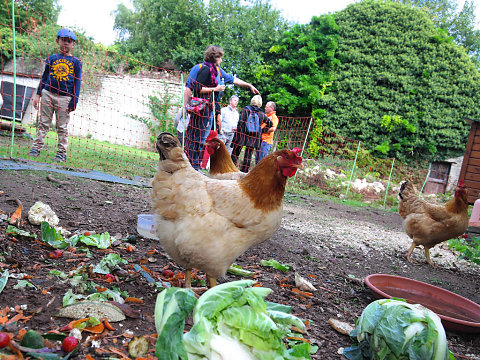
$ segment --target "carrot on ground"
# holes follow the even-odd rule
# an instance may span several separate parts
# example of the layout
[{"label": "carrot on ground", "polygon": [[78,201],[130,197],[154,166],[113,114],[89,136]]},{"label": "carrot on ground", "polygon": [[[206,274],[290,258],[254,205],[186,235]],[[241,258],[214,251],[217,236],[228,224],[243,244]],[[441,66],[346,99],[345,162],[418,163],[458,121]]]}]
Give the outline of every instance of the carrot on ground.
[{"label": "carrot on ground", "polygon": [[134,297],[127,297],[126,299],[125,297],[125,302],[129,302],[142,303],[142,305],[144,301],[141,299]]},{"label": "carrot on ground", "polygon": [[18,221],[21,220],[22,212],[22,207],[23,206],[19,205],[15,212],[12,215],[10,219],[9,223],[13,225],[14,224]]},{"label": "carrot on ground", "polygon": [[109,320],[105,319],[103,320],[105,327],[109,330],[113,331],[116,329],[107,321]]},{"label": "carrot on ground", "polygon": [[313,293],[308,292],[299,290],[298,288],[292,288],[292,290],[293,292],[306,297],[313,297]]},{"label": "carrot on ground", "polygon": [[312,343],[307,339],[299,337],[285,337],[285,339],[294,340],[303,341],[308,343]]}]

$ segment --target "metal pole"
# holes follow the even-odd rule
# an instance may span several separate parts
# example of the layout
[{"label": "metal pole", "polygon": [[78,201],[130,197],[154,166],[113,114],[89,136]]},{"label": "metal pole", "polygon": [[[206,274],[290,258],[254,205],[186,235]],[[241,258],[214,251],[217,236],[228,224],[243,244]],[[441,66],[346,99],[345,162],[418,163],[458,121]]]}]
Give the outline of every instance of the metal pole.
[{"label": "metal pole", "polygon": [[393,158],[392,165],[391,164],[391,169],[387,185],[385,194],[383,206],[385,207],[387,195],[388,195],[388,191],[391,180],[393,170],[395,161],[395,158]]},{"label": "metal pole", "polygon": [[185,124],[186,118],[185,99],[185,92],[184,85],[183,72],[179,75],[181,75],[181,87],[182,105],[183,103],[182,109],[183,107],[182,114],[183,127],[182,138],[182,150],[184,150],[185,142],[185,136],[186,128]]},{"label": "metal pole", "polygon": [[212,98],[213,114],[213,130],[216,131],[216,116],[215,99],[214,92],[212,92]]},{"label": "metal pole", "polygon": [[421,193],[422,193],[426,183],[429,177],[431,170],[431,163],[430,163],[427,175],[420,191],[418,195],[420,198]]},{"label": "metal pole", "polygon": [[347,188],[345,196],[348,196],[348,194],[350,186],[353,176],[353,175],[355,168],[358,155],[361,143],[361,141],[359,141],[355,158],[349,182]]},{"label": "metal pole", "polygon": [[[313,118],[311,116],[310,120],[309,127],[308,127],[306,136],[303,144],[302,149],[300,156],[303,154],[306,144],[309,134],[309,133],[311,126]],[[295,184],[297,173],[295,173],[292,186],[295,185]]]},{"label": "metal pole", "polygon": [[307,130],[307,134],[306,134],[302,148],[302,154],[303,154],[306,144],[309,134],[310,131],[313,118],[311,117],[310,119],[309,126]]},{"label": "metal pole", "polygon": [[13,110],[12,133],[11,138],[10,155],[11,159],[13,156],[14,136],[15,132],[16,102],[16,50],[15,27],[15,11],[14,0],[12,0],[12,23],[13,45],[13,102],[12,100],[13,106]]}]

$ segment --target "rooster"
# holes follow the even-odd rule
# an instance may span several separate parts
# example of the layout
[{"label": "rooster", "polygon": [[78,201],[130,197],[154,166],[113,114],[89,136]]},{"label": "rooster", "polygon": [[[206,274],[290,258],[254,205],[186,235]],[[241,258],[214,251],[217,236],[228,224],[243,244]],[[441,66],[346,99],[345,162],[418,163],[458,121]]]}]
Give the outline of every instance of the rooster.
[{"label": "rooster", "polygon": [[241,172],[236,166],[233,162],[229,153],[225,145],[219,138],[215,138],[206,141],[205,146],[206,151],[210,154],[210,163],[209,176],[213,178],[217,179],[228,180],[226,179],[234,180],[238,180],[246,176],[247,173]]},{"label": "rooster", "polygon": [[459,183],[457,189],[453,198],[448,201],[445,205],[439,205],[431,204],[419,198],[416,190],[411,182],[408,180],[402,183],[399,194],[399,206],[398,210],[400,215],[403,219],[403,227],[408,236],[412,239],[412,244],[409,249],[406,256],[408,261],[411,262],[411,256],[414,249],[419,245],[423,245],[426,259],[430,265],[435,266],[432,262],[430,258],[429,250],[437,244],[463,234],[468,226],[468,209],[467,192],[462,179]]},{"label": "rooster", "polygon": [[156,216],[156,233],[162,245],[171,258],[186,269],[185,278],[185,287],[191,287],[191,270],[195,268],[206,272],[211,288],[216,285],[216,278],[223,277],[234,260],[248,249],[269,239],[281,224],[283,198],[287,179],[293,176],[299,168],[303,168],[302,159],[290,150],[277,151],[267,157],[240,180],[221,180],[209,178],[192,168],[177,138],[170,133],[162,133],[157,137],[156,147],[159,154],[159,162],[157,171],[152,183],[152,195],[153,206]]}]

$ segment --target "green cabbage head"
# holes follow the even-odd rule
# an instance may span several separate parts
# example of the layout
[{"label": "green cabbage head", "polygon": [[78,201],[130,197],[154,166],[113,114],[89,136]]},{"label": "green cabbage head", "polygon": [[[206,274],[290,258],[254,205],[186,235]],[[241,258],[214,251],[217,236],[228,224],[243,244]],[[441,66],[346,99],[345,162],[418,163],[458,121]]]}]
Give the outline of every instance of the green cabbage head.
[{"label": "green cabbage head", "polygon": [[357,322],[356,329],[350,334],[359,344],[344,350],[344,355],[351,360],[361,360],[365,358],[377,360],[448,360],[455,359],[448,349],[446,335],[440,319],[435,313],[419,304],[410,304],[401,299],[382,299],[373,302],[366,307]]}]

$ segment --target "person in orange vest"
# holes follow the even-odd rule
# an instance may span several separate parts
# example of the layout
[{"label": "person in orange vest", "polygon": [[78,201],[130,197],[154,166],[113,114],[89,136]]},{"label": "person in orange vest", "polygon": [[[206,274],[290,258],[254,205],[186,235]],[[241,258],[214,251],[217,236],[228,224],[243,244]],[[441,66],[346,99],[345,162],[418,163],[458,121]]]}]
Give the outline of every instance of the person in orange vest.
[{"label": "person in orange vest", "polygon": [[[265,106],[265,113],[272,122],[273,126],[270,127],[267,131],[262,133],[262,141],[260,149],[256,151],[255,162],[257,164],[267,155],[268,155],[273,145],[273,139],[274,133],[277,128],[279,120],[276,114],[276,104],[272,101],[268,101]],[[262,124],[263,129],[267,124]]]}]

